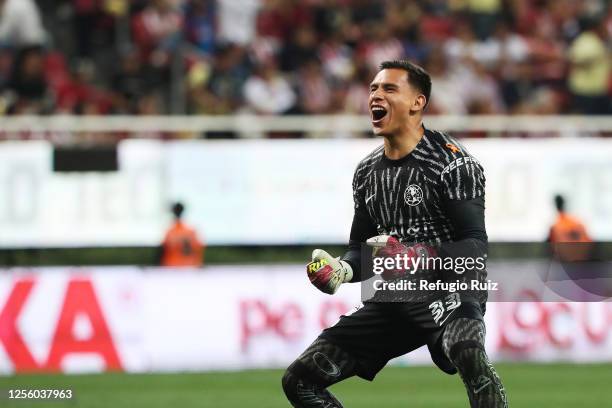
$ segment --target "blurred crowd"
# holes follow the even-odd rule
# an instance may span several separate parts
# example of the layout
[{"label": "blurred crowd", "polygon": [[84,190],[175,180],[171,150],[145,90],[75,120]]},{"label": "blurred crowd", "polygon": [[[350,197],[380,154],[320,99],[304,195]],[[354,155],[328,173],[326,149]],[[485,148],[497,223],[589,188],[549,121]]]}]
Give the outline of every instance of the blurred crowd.
[{"label": "blurred crowd", "polygon": [[129,114],[144,115],[174,113],[221,114],[248,111],[264,114],[322,114],[367,112],[368,85],[382,60],[408,58],[428,69],[434,82],[429,114],[556,114],[563,113],[612,114],[612,1],[601,0],[159,0],[0,0],[0,114]]}]

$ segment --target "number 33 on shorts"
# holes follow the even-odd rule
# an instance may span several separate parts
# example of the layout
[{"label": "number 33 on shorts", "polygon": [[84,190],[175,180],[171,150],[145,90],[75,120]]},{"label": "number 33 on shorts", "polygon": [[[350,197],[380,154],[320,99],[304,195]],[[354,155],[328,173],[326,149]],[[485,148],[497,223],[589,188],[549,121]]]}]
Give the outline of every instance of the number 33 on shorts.
[{"label": "number 33 on shorts", "polygon": [[431,303],[428,308],[431,310],[432,316],[436,324],[437,324],[441,327],[444,323],[452,313],[452,311],[460,306],[461,302],[460,297],[458,293],[451,293],[442,300],[438,300]]}]

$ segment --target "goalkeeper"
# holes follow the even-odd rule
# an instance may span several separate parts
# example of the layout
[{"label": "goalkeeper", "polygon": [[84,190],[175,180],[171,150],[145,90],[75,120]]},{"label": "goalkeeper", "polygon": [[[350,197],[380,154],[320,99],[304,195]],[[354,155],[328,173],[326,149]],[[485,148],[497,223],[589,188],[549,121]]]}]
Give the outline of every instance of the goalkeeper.
[{"label": "goalkeeper", "polygon": [[[311,283],[321,291],[333,295],[343,283],[364,281],[373,275],[362,260],[362,244],[374,247],[375,256],[394,256],[398,254],[414,260],[418,256],[438,256],[444,258],[486,257],[487,237],[484,222],[484,194],[485,180],[482,167],[457,141],[445,134],[427,129],[422,125],[422,114],[429,100],[431,89],[431,78],[423,69],[406,61],[385,61],[370,85],[369,107],[374,134],[383,138],[383,144],[358,163],[353,179],[354,213],[348,251],[338,259],[318,248],[306,270]],[[342,316],[337,324],[325,330],[287,369],[282,380],[283,389],[290,403],[297,408],[314,407],[339,408],[343,405],[326,388],[354,375],[371,381],[389,360],[427,344],[434,363],[447,374],[459,374],[464,383],[471,407],[508,407],[507,398],[501,382],[484,350],[485,330],[484,319],[486,292],[467,296],[462,293],[435,292],[424,298],[388,302],[377,299],[376,295],[353,314]],[[391,270],[384,279],[402,278],[403,271]],[[423,271],[425,277],[440,276]],[[485,279],[483,270],[477,278]],[[460,277],[450,270],[454,278]]]}]

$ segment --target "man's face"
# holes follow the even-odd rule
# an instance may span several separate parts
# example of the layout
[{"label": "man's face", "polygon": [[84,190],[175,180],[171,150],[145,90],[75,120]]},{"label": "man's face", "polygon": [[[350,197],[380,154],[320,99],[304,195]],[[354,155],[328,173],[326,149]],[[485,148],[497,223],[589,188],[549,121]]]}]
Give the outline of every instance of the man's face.
[{"label": "man's face", "polygon": [[[424,97],[408,83],[407,77],[408,73],[402,69],[382,69],[376,76],[370,85],[369,107],[374,134],[381,136],[396,134],[401,131],[402,127],[406,126],[411,112],[415,112],[423,108],[420,104],[424,103]],[[419,96],[422,100],[418,101]]]}]

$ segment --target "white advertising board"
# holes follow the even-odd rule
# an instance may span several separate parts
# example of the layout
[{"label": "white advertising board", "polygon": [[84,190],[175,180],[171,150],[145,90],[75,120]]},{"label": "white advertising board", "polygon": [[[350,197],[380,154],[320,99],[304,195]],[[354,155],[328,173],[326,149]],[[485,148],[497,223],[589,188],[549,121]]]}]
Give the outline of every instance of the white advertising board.
[{"label": "white advertising board", "polygon": [[[110,173],[52,173],[52,149],[45,141],[0,143],[0,196],[7,198],[0,201],[0,247],[37,246],[86,246],[157,245],[170,221],[169,203],[180,199],[187,205],[186,218],[210,244],[262,244],[343,243],[347,241],[353,212],[351,185],[353,172],[359,160],[381,142],[375,139],[341,140],[293,140],[179,141],[127,140],[119,144],[119,171]],[[487,229],[491,241],[543,241],[554,218],[553,195],[559,192],[567,196],[569,210],[584,221],[593,237],[598,240],[612,240],[612,141],[601,138],[557,139],[472,139],[464,142],[484,166],[487,180]]]},{"label": "white advertising board", "polygon": [[[320,293],[308,283],[303,266],[297,265],[207,267],[201,270],[143,269],[131,267],[103,268],[48,268],[32,270],[0,270],[0,374],[35,371],[94,372],[113,370],[136,372],[200,370],[225,370],[287,366],[326,327],[334,324],[341,314],[349,313],[359,305],[360,288],[358,284],[344,285],[334,297]],[[612,303],[535,302],[525,303],[489,303],[487,309],[487,351],[494,360],[508,360],[593,362],[612,361]],[[431,364],[427,349],[421,349],[397,360],[395,364]]]}]

